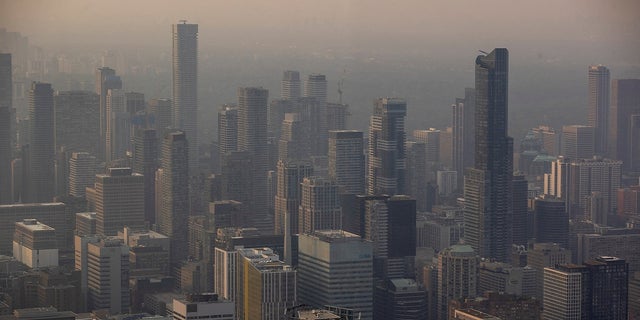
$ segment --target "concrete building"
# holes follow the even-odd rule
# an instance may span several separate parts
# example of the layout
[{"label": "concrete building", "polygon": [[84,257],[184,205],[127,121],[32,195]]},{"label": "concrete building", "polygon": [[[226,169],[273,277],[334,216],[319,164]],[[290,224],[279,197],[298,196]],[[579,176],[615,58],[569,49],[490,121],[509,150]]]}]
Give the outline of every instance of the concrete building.
[{"label": "concrete building", "polygon": [[233,302],[226,300],[222,300],[218,298],[218,294],[212,293],[204,293],[202,294],[192,294],[186,295],[185,299],[173,299],[171,311],[174,320],[208,319],[233,320],[235,319],[235,306]]},{"label": "concrete building", "polygon": [[300,233],[312,233],[316,230],[333,229],[340,229],[342,224],[342,212],[338,195],[338,187],[335,182],[319,177],[313,176],[304,178],[301,187],[301,192],[299,212],[299,224],[298,229]]},{"label": "concrete building", "polygon": [[16,121],[11,117],[13,105],[12,62],[12,55],[8,53],[0,53],[0,204],[7,204],[12,203],[11,166],[12,156],[11,156],[13,145],[12,143],[13,137],[12,127],[16,125],[11,123]]},{"label": "concrete building", "polygon": [[162,136],[163,131],[168,128],[173,127],[172,120],[172,103],[171,99],[150,99],[148,102],[149,113],[154,116],[155,120],[155,128],[159,136]]},{"label": "concrete building", "polygon": [[313,144],[309,130],[309,124],[304,122],[301,113],[285,113],[280,136],[280,140],[278,142],[278,159],[286,161],[291,160],[307,160],[311,155],[311,151]]},{"label": "concrete building", "polygon": [[573,159],[582,159],[591,158],[596,154],[595,149],[595,128],[591,126],[577,125],[567,125],[562,127],[562,150],[561,154],[566,158]]},{"label": "concrete building", "polygon": [[527,265],[534,269],[536,272],[536,292],[535,296],[539,299],[542,299],[543,295],[544,268],[549,267],[554,267],[557,265],[571,263],[571,251],[567,250],[556,243],[536,243],[528,250],[527,259]]},{"label": "concrete building", "polygon": [[224,157],[228,152],[237,151],[238,143],[238,108],[234,105],[223,105],[218,112],[218,143],[221,165],[224,161]]},{"label": "concrete building", "polygon": [[440,141],[441,131],[434,128],[430,128],[425,130],[414,130],[413,137],[416,141],[421,142],[425,144],[425,160],[429,169],[435,164],[440,162]]},{"label": "concrete building", "polygon": [[334,180],[340,186],[342,193],[363,194],[365,190],[365,166],[363,150],[363,132],[354,130],[338,130],[329,132],[329,151],[328,155],[329,169],[329,177]]},{"label": "concrete building", "polygon": [[576,263],[582,263],[600,256],[614,256],[625,260],[629,265],[629,271],[632,272],[640,271],[640,257],[637,253],[640,248],[640,234],[633,230],[610,230],[604,229],[601,233],[578,234],[577,258]]},{"label": "concrete building", "polygon": [[74,234],[81,236],[96,235],[96,212],[83,212],[81,213],[75,213],[75,226],[76,226]]},{"label": "concrete building", "polygon": [[425,157],[426,153],[426,144],[423,142],[405,141],[406,159],[406,176],[404,189],[406,194],[416,200],[417,210],[421,212],[427,211],[427,204],[428,200],[427,193],[427,185],[425,182],[431,180],[427,177],[432,176],[432,171],[426,165]]},{"label": "concrete building", "polygon": [[155,129],[137,129],[134,134],[133,159],[133,172],[144,175],[145,220],[151,225],[155,224],[156,214],[155,174],[159,164],[159,150],[158,131]]},{"label": "concrete building", "polygon": [[463,176],[464,176],[465,168],[474,166],[475,160],[475,88],[465,88],[465,98],[457,98],[455,104],[452,105],[453,116],[452,127],[452,156],[453,168],[458,174],[458,185],[462,185],[464,181]]},{"label": "concrete building", "polygon": [[123,244],[121,239],[114,238],[105,238],[95,242],[89,242],[87,245],[87,265],[82,267],[88,270],[87,274],[88,296],[89,306],[92,310],[101,309],[108,309],[111,314],[127,313],[130,305],[129,278],[129,247]]},{"label": "concrete building", "polygon": [[238,320],[276,320],[287,310],[297,304],[297,272],[280,260],[278,255],[268,248],[260,249],[238,249],[237,271],[236,275],[238,283],[235,302],[237,309],[236,314]]},{"label": "concrete building", "polygon": [[427,310],[426,292],[414,279],[389,279],[380,284],[375,288],[374,301],[374,319],[416,320],[425,318]]},{"label": "concrete building", "polygon": [[298,71],[287,70],[283,72],[283,77],[281,81],[281,99],[298,99],[301,95],[301,86],[300,75]]},{"label": "concrete building", "polygon": [[477,293],[477,280],[478,256],[471,246],[467,245],[455,245],[440,252],[438,258],[437,307],[437,311],[438,319],[447,319],[449,311],[448,309],[449,301],[454,299],[469,298],[475,297]]},{"label": "concrete building", "polygon": [[436,180],[438,188],[438,193],[442,196],[448,197],[452,195],[453,193],[458,191],[458,175],[457,171],[450,171],[448,170],[442,171],[438,170],[436,176]]},{"label": "concrete building", "polygon": [[478,272],[478,293],[482,294],[488,291],[501,292],[514,295],[531,297],[535,296],[536,286],[536,270],[531,267],[515,267],[505,263],[484,261],[479,263]]},{"label": "concrete building", "polygon": [[638,140],[638,117],[640,114],[640,79],[613,79],[611,85],[611,101],[609,118],[610,122],[609,135],[609,157],[622,161],[624,170],[633,171],[635,172],[640,171],[640,157],[638,157],[638,148],[635,147],[640,140]]},{"label": "concrete building", "polygon": [[122,89],[122,82],[119,76],[116,76],[115,72],[116,71],[108,67],[97,68],[95,75],[95,91],[100,97],[100,101],[99,105],[100,109],[100,120],[99,127],[100,131],[99,146],[100,151],[97,154],[99,159],[104,160],[106,159],[107,124],[109,116],[107,112],[107,94],[110,89]]},{"label": "concrete building", "polygon": [[373,259],[371,243],[354,234],[341,230],[322,230],[307,234],[301,234],[299,238],[298,251],[299,249],[298,286],[299,302],[318,307],[329,305],[347,308],[353,310],[355,314],[360,314],[362,319],[373,319]]},{"label": "concrete building", "polygon": [[610,102],[610,73],[607,67],[600,65],[590,65],[588,71],[588,85],[589,89],[588,102],[589,106],[588,119],[588,125],[594,128],[595,146],[594,152],[599,155],[604,155],[608,150],[608,146]]},{"label": "concrete building", "polygon": [[56,245],[63,248],[70,245],[73,241],[73,230],[70,222],[73,218],[71,214],[67,212],[65,203],[55,202],[57,203],[42,203],[24,204],[0,205],[0,254],[12,255],[12,240],[15,230],[16,223],[28,219],[35,219],[41,223],[51,227],[55,230],[56,238]]},{"label": "concrete building", "polygon": [[449,217],[423,213],[419,213],[417,216],[416,227],[416,247],[429,247],[438,252],[458,243],[462,236],[464,231],[462,222],[457,220],[453,217]]},{"label": "concrete building", "polygon": [[348,104],[343,104],[341,102],[337,103],[327,103],[327,131],[342,130],[346,130],[349,116],[351,115],[348,110],[349,106]]},{"label": "concrete building", "polygon": [[74,152],[69,160],[69,195],[81,198],[85,197],[87,187],[91,187],[95,181],[95,178],[97,166],[95,157],[86,152]]},{"label": "concrete building", "polygon": [[13,236],[13,256],[18,260],[25,264],[30,268],[40,268],[45,267],[58,266],[58,262],[59,252],[56,240],[55,230],[48,226],[39,222],[35,219],[25,219],[21,222],[15,222],[15,232]]}]

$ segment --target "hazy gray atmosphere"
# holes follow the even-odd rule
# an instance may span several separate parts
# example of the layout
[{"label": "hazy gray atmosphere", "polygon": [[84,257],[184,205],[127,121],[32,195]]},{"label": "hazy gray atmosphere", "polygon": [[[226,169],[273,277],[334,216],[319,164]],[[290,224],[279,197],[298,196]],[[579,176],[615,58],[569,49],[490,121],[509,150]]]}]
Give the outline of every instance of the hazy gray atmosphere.
[{"label": "hazy gray atmosphere", "polygon": [[206,141],[214,138],[215,111],[220,104],[236,101],[235,90],[237,86],[262,86],[269,89],[270,99],[279,97],[282,71],[288,69],[299,70],[301,74],[324,73],[329,81],[329,100],[337,100],[337,82],[344,77],[344,102],[351,104],[351,128],[365,130],[371,111],[371,101],[378,96],[395,96],[407,98],[409,108],[408,129],[432,127],[443,128],[450,125],[450,104],[464,92],[464,87],[473,86],[473,61],[478,51],[498,47],[507,47],[511,53],[510,76],[510,130],[517,140],[528,127],[543,123],[558,126],[563,123],[583,123],[586,119],[587,65],[603,64],[611,68],[611,79],[640,77],[640,2],[632,0],[597,1],[591,0],[516,2],[506,0],[476,1],[405,1],[395,4],[367,1],[0,1],[0,27],[28,36],[31,44],[42,47],[44,53],[83,62],[86,67],[73,69],[74,74],[39,80],[51,81],[56,90],[92,89],[93,72],[105,50],[111,50],[122,60],[126,70],[120,70],[126,90],[142,91],[147,98],[171,97],[171,24],[183,19],[200,25],[199,35],[201,132]]}]

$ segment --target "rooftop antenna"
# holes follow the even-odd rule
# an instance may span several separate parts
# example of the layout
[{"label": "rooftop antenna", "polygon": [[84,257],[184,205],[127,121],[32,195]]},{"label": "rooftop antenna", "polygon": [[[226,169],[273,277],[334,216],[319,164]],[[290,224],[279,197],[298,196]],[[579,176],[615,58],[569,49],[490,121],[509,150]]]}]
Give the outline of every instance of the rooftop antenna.
[{"label": "rooftop antenna", "polygon": [[179,20],[179,22],[183,23],[181,24],[186,24],[187,22],[187,20]]},{"label": "rooftop antenna", "polygon": [[343,89],[342,91],[344,81],[345,79],[346,69],[343,69],[343,75],[341,79],[338,83],[338,88],[339,100],[339,104],[342,104],[342,99]]}]

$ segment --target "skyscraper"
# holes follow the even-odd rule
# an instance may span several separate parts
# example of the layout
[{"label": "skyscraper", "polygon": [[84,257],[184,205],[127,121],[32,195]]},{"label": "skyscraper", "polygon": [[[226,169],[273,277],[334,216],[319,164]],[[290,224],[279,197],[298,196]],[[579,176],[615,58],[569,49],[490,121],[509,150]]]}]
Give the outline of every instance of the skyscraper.
[{"label": "skyscraper", "polygon": [[608,136],[610,97],[610,76],[609,69],[601,65],[596,66],[589,66],[588,75],[589,98],[588,99],[589,106],[588,119],[588,125],[595,128],[595,153],[599,155],[603,155],[607,153]]},{"label": "skyscraper", "polygon": [[122,89],[122,82],[119,76],[115,76],[115,70],[108,67],[104,67],[96,69],[95,80],[95,92],[100,95],[100,101],[99,105],[100,111],[100,123],[99,127],[100,133],[99,148],[100,152],[98,155],[100,159],[105,159],[106,152],[107,130],[107,120],[109,116],[107,112],[107,106],[106,102],[108,90],[111,89]]},{"label": "skyscraper", "polygon": [[148,102],[149,111],[153,116],[155,120],[155,128],[159,136],[161,137],[164,130],[168,128],[172,127],[172,103],[170,99],[150,99]]},{"label": "skyscraper", "polygon": [[506,262],[510,253],[512,241],[512,191],[511,184],[513,175],[512,170],[513,139],[507,136],[508,108],[508,70],[509,60],[507,48],[496,48],[490,54],[477,56],[475,69],[476,87],[476,111],[475,128],[476,132],[475,167],[467,170],[465,181],[465,240],[480,256]]},{"label": "skyscraper", "polygon": [[452,157],[454,170],[458,172],[458,184],[462,186],[465,168],[474,166],[475,149],[475,109],[476,97],[474,88],[465,88],[465,97],[462,99],[458,98],[452,107],[453,111],[452,139]]},{"label": "skyscraper", "polygon": [[416,199],[418,210],[422,212],[427,211],[427,185],[425,182],[429,181],[427,172],[431,167],[427,168],[425,159],[426,151],[426,144],[422,142],[407,141],[405,143],[406,155],[406,172],[405,185],[404,189],[406,194]]},{"label": "skyscraper", "polygon": [[54,189],[54,123],[53,92],[51,84],[45,83],[33,82],[29,94],[30,103],[29,106],[29,116],[30,120],[29,133],[29,142],[28,155],[26,163],[26,177],[25,181],[27,194],[23,194],[23,202],[27,203],[32,202],[49,202],[53,199]]},{"label": "skyscraper", "polygon": [[472,247],[468,245],[455,245],[442,251],[438,255],[438,263],[437,300],[437,308],[438,319],[448,319],[448,305],[450,300],[465,298],[474,298],[477,293],[477,288],[478,258]]},{"label": "skyscraper", "polygon": [[387,194],[388,195],[403,194],[406,168],[405,141],[405,130],[404,125],[406,113],[406,104],[405,100],[396,98],[381,98],[374,101],[374,108],[370,123],[369,132],[369,162],[367,178],[367,193],[371,195]]},{"label": "skyscraper", "polygon": [[129,247],[123,244],[121,239],[115,238],[108,238],[95,242],[89,242],[87,245],[87,265],[81,269],[88,270],[87,278],[88,292],[91,310],[104,309],[108,309],[111,314],[118,314],[128,312],[130,303],[129,278]]},{"label": "skyscraper", "polygon": [[311,137],[316,138],[312,148],[312,154],[316,156],[326,156],[327,152],[327,136],[328,132],[327,125],[327,83],[326,76],[321,74],[310,74],[305,81],[304,96],[311,99],[298,99],[304,120],[308,120],[311,126]]},{"label": "skyscraper", "polygon": [[11,54],[0,53],[0,204],[5,204],[12,203],[11,190],[11,165],[12,157],[11,130],[12,126],[11,122],[12,96],[12,67]]},{"label": "skyscraper", "polygon": [[609,157],[623,161],[623,170],[629,170],[636,171],[640,170],[635,163],[633,157],[632,148],[637,148],[637,139],[633,145],[633,130],[635,127],[633,121],[633,116],[640,116],[640,79],[616,79],[612,81],[612,93],[611,98],[610,121],[611,127],[609,133]]},{"label": "skyscraper", "polygon": [[223,105],[218,112],[218,142],[220,158],[221,165],[227,152],[237,151],[238,137],[238,109],[236,106],[228,105]]},{"label": "skyscraper", "polygon": [[123,143],[127,142],[126,136],[128,135],[130,128],[130,123],[128,120],[128,113],[126,113],[126,105],[125,92],[121,89],[110,89],[107,91],[106,104],[106,112],[107,116],[105,142],[106,149],[105,158],[107,163],[118,159],[124,155],[126,148]]},{"label": "skyscraper", "polygon": [[100,95],[93,92],[87,91],[57,91],[54,96],[55,122],[55,135],[56,151],[63,147],[66,151],[77,152],[88,152],[94,155],[99,153],[100,137]]},{"label": "skyscraper", "polygon": [[595,128],[590,126],[576,125],[568,125],[562,127],[562,155],[565,157],[570,159],[591,158],[596,154],[595,149]]},{"label": "skyscraper", "polygon": [[333,181],[314,176],[310,177],[304,178],[302,184],[301,200],[299,210],[299,227],[298,229],[300,233],[311,233],[316,230],[333,229],[341,229],[341,216],[342,212],[339,202],[338,191],[338,187]]},{"label": "skyscraper", "polygon": [[281,82],[281,99],[295,99],[299,98],[301,94],[301,90],[300,75],[298,71],[287,70],[283,72],[283,78]]},{"label": "skyscraper", "polygon": [[188,154],[188,141],[184,132],[176,130],[165,134],[161,150],[161,166],[162,170],[161,185],[159,186],[160,194],[157,195],[157,200],[160,205],[157,209],[157,215],[156,219],[157,231],[171,238],[171,262],[176,263],[187,258],[188,252],[188,228],[189,206],[189,190],[188,185],[189,179]]},{"label": "skyscraper", "polygon": [[514,174],[513,179],[513,197],[512,201],[513,211],[512,229],[513,239],[513,243],[519,245],[526,245],[528,240],[527,230],[528,196],[528,182],[523,174]]},{"label": "skyscraper", "polygon": [[285,118],[282,123],[282,127],[280,139],[278,145],[278,159],[286,161],[289,160],[302,160],[309,159],[311,155],[311,150],[313,146],[313,142],[309,133],[308,123],[304,122],[300,113],[286,113]]},{"label": "skyscraper", "polygon": [[245,170],[251,170],[252,176],[252,202],[246,203],[254,215],[255,227],[270,234],[273,230],[273,217],[269,216],[268,212],[267,185],[267,175],[269,158],[267,140],[267,114],[268,90],[261,88],[246,87],[248,88],[238,88],[238,151],[246,151],[250,153],[252,157],[252,168],[245,168]]},{"label": "skyscraper", "polygon": [[197,90],[198,78],[198,24],[188,24],[183,19],[181,23],[172,25],[173,37],[173,126],[184,131],[188,139],[189,144],[188,148],[189,152],[189,170],[190,174],[195,175],[198,171],[198,130],[197,126],[198,118],[198,94]]},{"label": "skyscraper", "polygon": [[84,198],[86,191],[85,189],[92,186],[95,180],[96,168],[96,157],[86,152],[74,152],[69,160],[69,195],[76,197]]},{"label": "skyscraper", "polygon": [[321,105],[326,105],[327,101],[327,83],[326,76],[321,74],[310,74],[305,81],[304,92],[304,97],[311,97],[316,98],[316,101]]},{"label": "skyscraper", "polygon": [[159,153],[157,131],[154,129],[137,129],[134,138],[133,161],[133,172],[144,175],[145,203],[145,221],[148,221],[152,226],[155,222],[156,215],[155,196],[155,173],[158,167],[158,155]]},{"label": "skyscraper", "polygon": [[329,177],[334,180],[342,188],[342,192],[354,194],[364,194],[365,190],[364,162],[363,145],[363,132],[354,130],[329,131],[329,151],[328,155],[329,171]]}]

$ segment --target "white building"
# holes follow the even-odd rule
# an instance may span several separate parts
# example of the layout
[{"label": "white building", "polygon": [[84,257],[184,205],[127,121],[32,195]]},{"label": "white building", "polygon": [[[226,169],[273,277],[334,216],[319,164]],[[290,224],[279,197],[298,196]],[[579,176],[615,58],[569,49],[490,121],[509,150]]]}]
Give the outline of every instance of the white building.
[{"label": "white building", "polygon": [[56,238],[55,229],[39,222],[35,219],[25,219],[21,222],[16,222],[13,243],[13,256],[19,261],[31,268],[36,268],[52,266],[58,266],[58,248],[56,244]]},{"label": "white building", "polygon": [[218,300],[218,294],[210,293],[205,293],[203,294],[186,295],[186,299],[173,299],[172,308],[172,315],[174,320],[206,319],[235,320],[235,306],[233,302],[226,300]]}]

